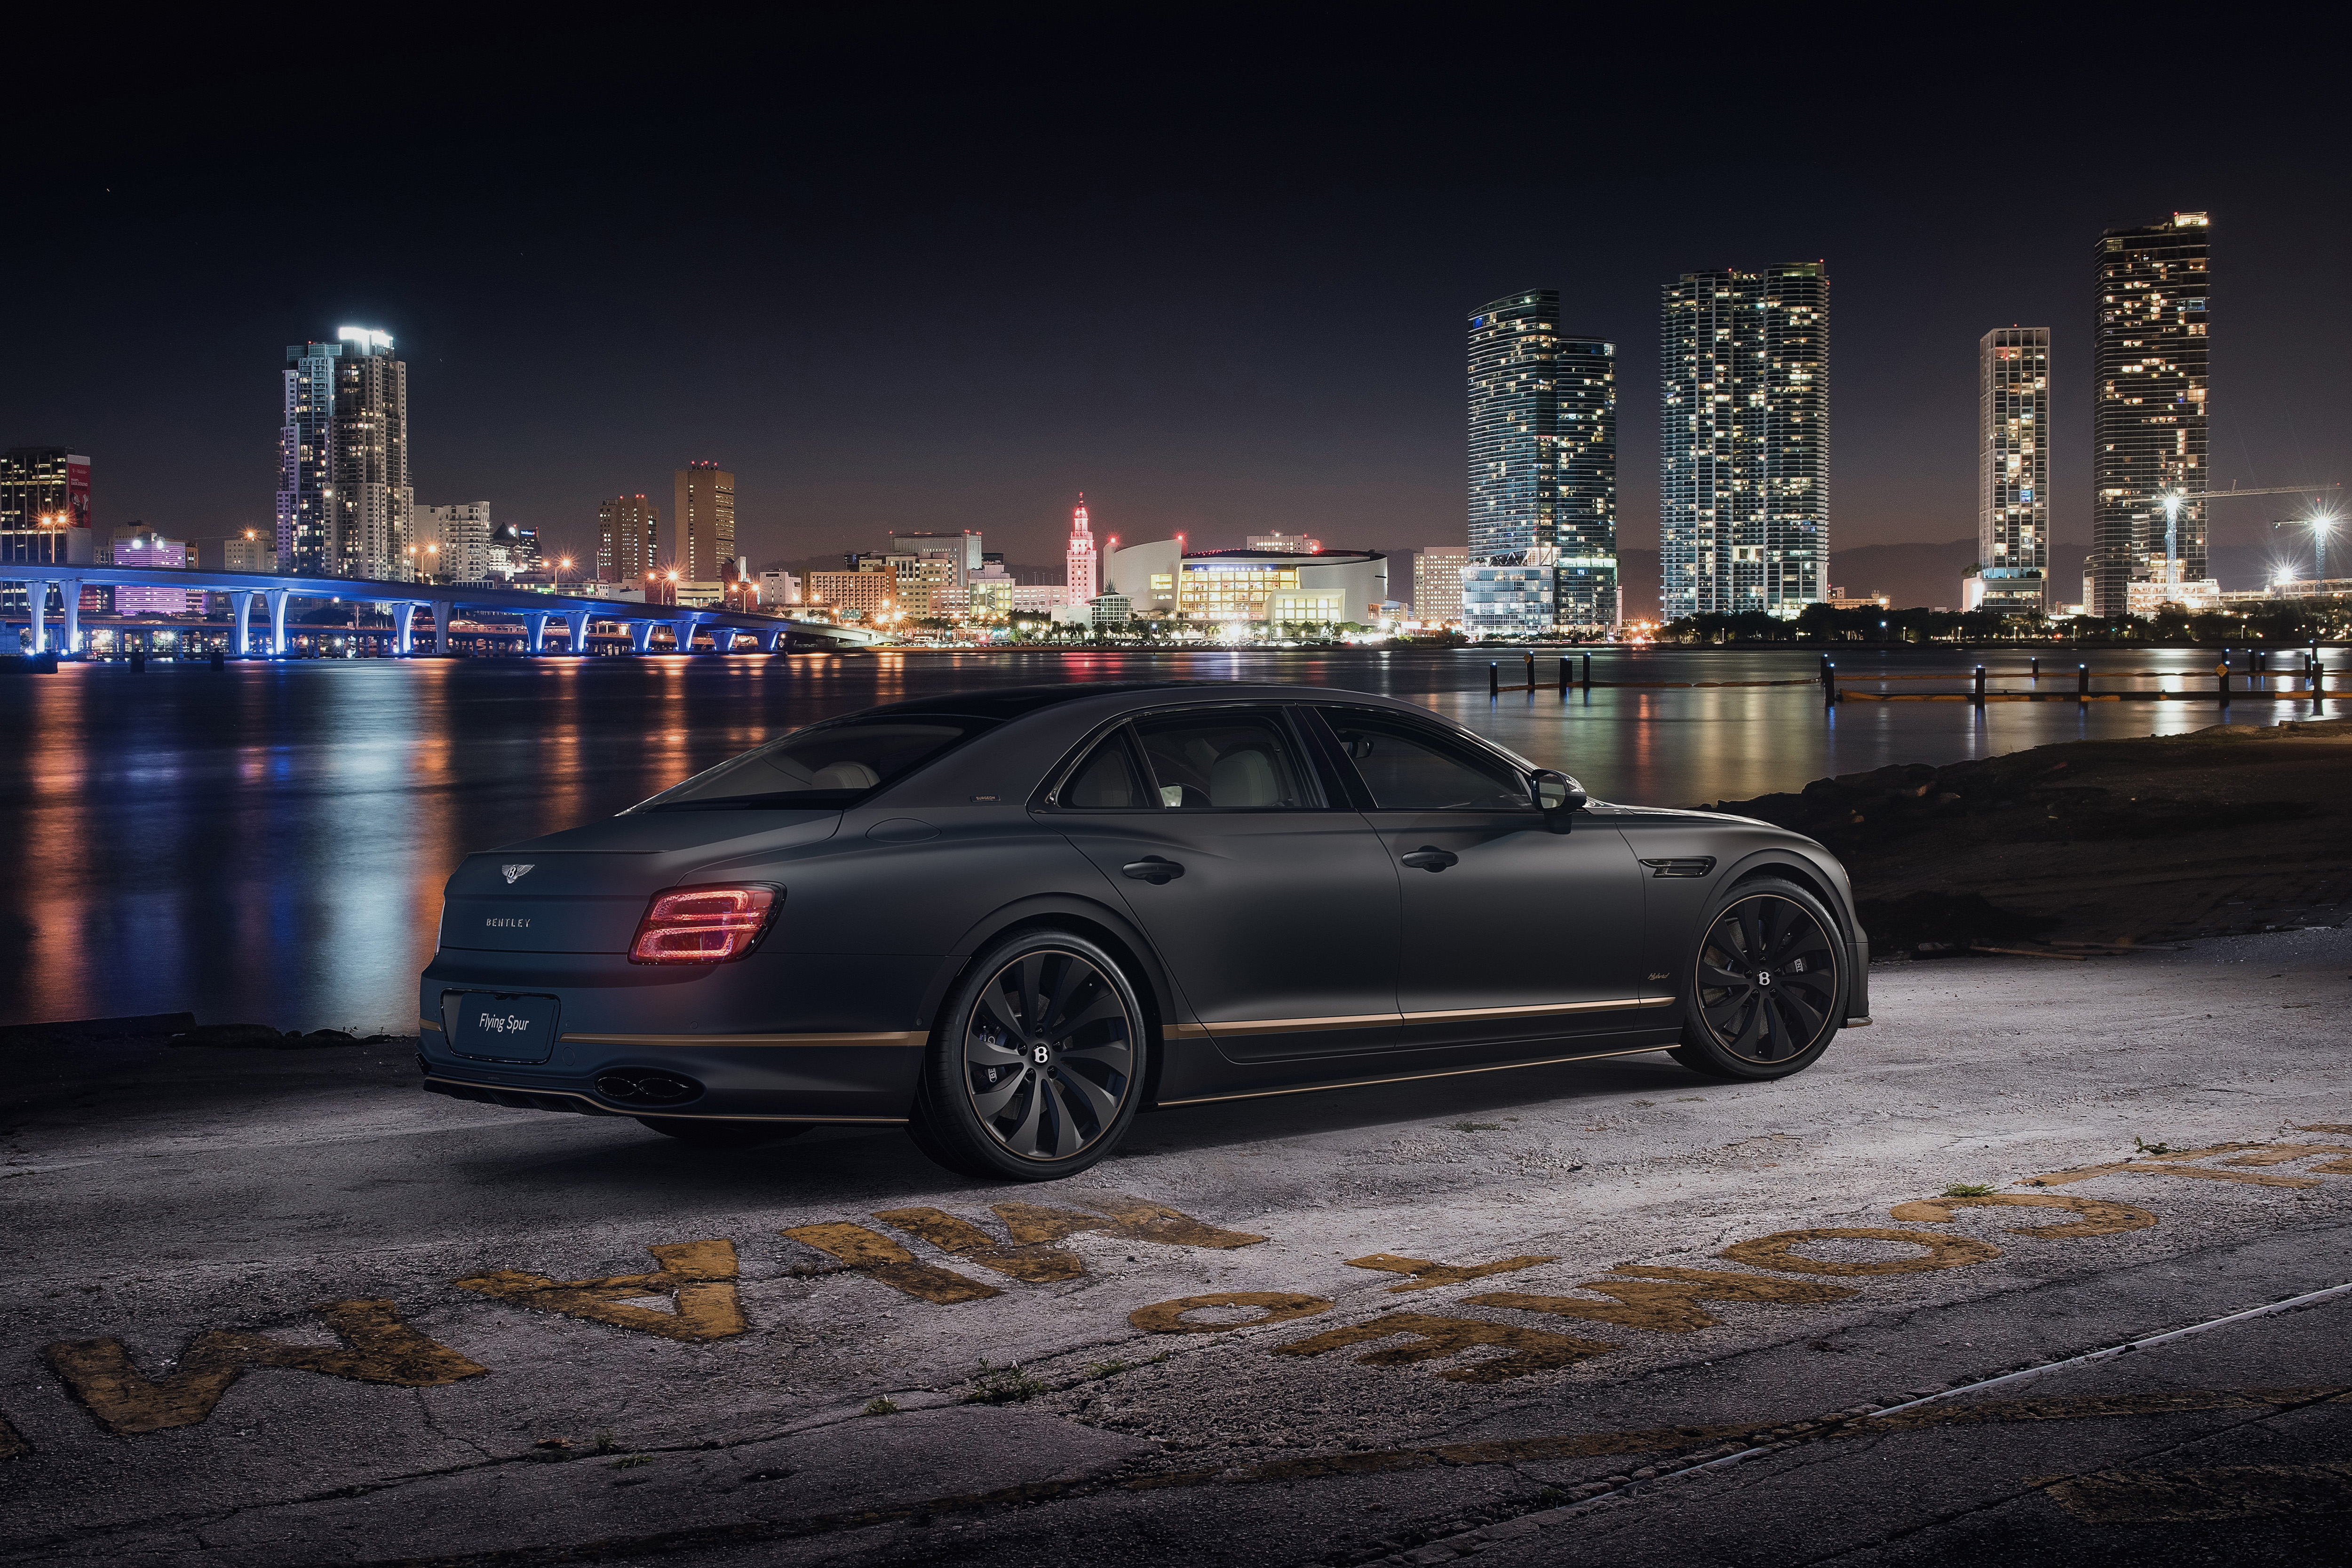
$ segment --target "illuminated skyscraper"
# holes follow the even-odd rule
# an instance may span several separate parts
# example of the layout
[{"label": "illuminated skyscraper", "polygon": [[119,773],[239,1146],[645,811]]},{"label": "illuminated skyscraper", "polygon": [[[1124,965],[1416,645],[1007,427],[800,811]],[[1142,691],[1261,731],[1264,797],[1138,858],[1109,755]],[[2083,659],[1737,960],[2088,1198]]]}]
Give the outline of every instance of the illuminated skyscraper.
[{"label": "illuminated skyscraper", "polygon": [[1759,271],[1717,270],[1687,274],[1662,290],[1662,609],[1665,618],[1759,611],[1786,618],[1827,596],[1824,577],[1828,549],[1828,361],[1829,282],[1825,262],[1778,264]]},{"label": "illuminated skyscraper", "polygon": [[2047,328],[2013,327],[1988,331],[1979,342],[1979,528],[1977,566],[1963,583],[1963,609],[2048,610],[2055,601],[2050,590],[2048,462],[2051,333]]},{"label": "illuminated skyscraper", "polygon": [[1066,552],[1066,605],[1085,605],[1101,594],[1101,560],[1090,531],[1089,515],[1081,491],[1073,514],[1073,525]]},{"label": "illuminated skyscraper", "polygon": [[621,584],[640,584],[656,566],[658,513],[644,494],[618,496],[602,504],[598,511],[595,574],[600,581]]},{"label": "illuminated skyscraper", "polygon": [[714,462],[698,460],[675,472],[669,568],[678,573],[682,605],[704,598],[715,603],[723,592],[725,568],[736,557],[735,476]]},{"label": "illuminated skyscraper", "polygon": [[[2105,231],[2096,254],[2097,327],[2095,343],[2095,505],[2089,614],[2109,616],[2126,613],[2131,582],[2197,582],[2208,576],[2207,516],[2201,493],[2208,489],[2209,218],[2205,213],[2179,213],[2167,224]],[[2168,490],[2185,497],[2168,514],[2163,497]]]},{"label": "illuminated skyscraper", "polygon": [[1618,582],[1613,343],[1561,331],[1559,291],[1535,289],[1492,301],[1468,319],[1468,557],[1472,563],[1537,574],[1530,591],[1494,599],[1475,595],[1462,606],[1466,628],[1475,635],[1528,636],[1561,628],[1601,629],[1616,625],[1622,615]]},{"label": "illuminated skyscraper", "polygon": [[282,570],[308,574],[395,580],[404,575],[413,503],[407,441],[404,363],[395,356],[389,332],[349,326],[338,329],[338,341],[287,346],[277,509],[278,552]]}]

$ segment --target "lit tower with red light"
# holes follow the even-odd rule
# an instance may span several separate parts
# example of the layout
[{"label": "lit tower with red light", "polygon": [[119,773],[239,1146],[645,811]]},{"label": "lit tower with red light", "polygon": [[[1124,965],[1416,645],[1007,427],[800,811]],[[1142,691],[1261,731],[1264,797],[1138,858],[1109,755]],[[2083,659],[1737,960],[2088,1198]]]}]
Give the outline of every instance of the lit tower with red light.
[{"label": "lit tower with red light", "polygon": [[1073,527],[1066,554],[1066,602],[1073,605],[1087,604],[1101,594],[1101,561],[1090,531],[1088,513],[1081,491],[1073,516]]}]

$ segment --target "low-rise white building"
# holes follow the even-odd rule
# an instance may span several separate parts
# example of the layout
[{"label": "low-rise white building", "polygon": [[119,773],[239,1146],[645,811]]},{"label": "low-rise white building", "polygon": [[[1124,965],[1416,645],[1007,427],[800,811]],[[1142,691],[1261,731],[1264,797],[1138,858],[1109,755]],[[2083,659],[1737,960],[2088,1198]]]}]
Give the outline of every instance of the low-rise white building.
[{"label": "low-rise white building", "polygon": [[1188,552],[1173,539],[1127,547],[1113,552],[1107,563],[1106,589],[1127,598],[1139,619],[1180,616],[1200,622],[1264,622],[1280,624],[1373,623],[1382,618],[1382,605],[1391,602],[1386,556],[1377,552],[1248,549]]}]

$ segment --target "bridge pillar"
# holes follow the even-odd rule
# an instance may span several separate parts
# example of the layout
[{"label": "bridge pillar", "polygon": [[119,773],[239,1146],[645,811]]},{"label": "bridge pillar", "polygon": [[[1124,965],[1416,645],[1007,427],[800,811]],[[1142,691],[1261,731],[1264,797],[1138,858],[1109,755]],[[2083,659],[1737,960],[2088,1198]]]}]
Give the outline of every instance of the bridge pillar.
[{"label": "bridge pillar", "polygon": [[395,650],[399,657],[410,657],[413,652],[413,618],[418,605],[412,601],[404,601],[394,604],[392,608],[395,623]]},{"label": "bridge pillar", "polygon": [[635,653],[642,655],[649,652],[653,634],[659,623],[647,619],[633,619],[625,624]]},{"label": "bridge pillar", "polygon": [[79,580],[67,580],[60,584],[63,617],[63,638],[60,651],[68,657],[77,658],[80,655],[79,616],[81,584]]},{"label": "bridge pillar", "polygon": [[289,590],[264,590],[264,595],[271,623],[270,644],[271,658],[283,658],[289,650],[289,641],[286,627],[286,621]]},{"label": "bridge pillar", "polygon": [[233,646],[236,656],[243,658],[250,654],[249,624],[253,593],[249,590],[230,592],[236,626]]},{"label": "bridge pillar", "polygon": [[47,651],[46,619],[47,600],[50,584],[45,581],[33,580],[26,582],[26,585],[29,620],[29,653],[38,655]]},{"label": "bridge pillar", "polygon": [[697,620],[694,616],[686,616],[672,623],[677,647],[677,651],[683,654],[691,652]]},{"label": "bridge pillar", "polygon": [[576,657],[584,655],[587,651],[587,637],[590,611],[566,611],[563,616],[569,631],[569,653]]},{"label": "bridge pillar", "polygon": [[543,651],[545,628],[550,616],[547,612],[525,612],[525,619],[527,629],[527,653],[535,657]]},{"label": "bridge pillar", "polygon": [[764,628],[757,634],[762,650],[772,654],[778,652],[786,644],[789,629],[780,622],[774,628]]},{"label": "bridge pillar", "polygon": [[434,618],[436,644],[436,657],[454,657],[453,627],[456,617],[457,605],[452,601],[434,601],[431,605]]}]

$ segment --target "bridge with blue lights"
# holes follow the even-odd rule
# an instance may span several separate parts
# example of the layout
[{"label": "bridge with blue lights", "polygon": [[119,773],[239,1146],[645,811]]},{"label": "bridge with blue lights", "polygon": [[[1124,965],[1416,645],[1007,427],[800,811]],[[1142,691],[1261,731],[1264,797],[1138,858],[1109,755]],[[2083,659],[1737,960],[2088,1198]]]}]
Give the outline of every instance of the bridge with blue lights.
[{"label": "bridge with blue lights", "polygon": [[[30,630],[29,653],[81,653],[80,588],[102,585],[200,591],[227,596],[236,620],[232,649],[236,657],[284,657],[291,650],[287,618],[289,601],[299,598],[373,605],[390,615],[393,651],[401,658],[415,654],[414,617],[419,607],[431,610],[437,653],[453,653],[453,630],[460,610],[519,618],[529,653],[545,653],[551,624],[562,627],[569,653],[585,652],[591,623],[608,623],[628,636],[635,653],[652,653],[656,632],[667,631],[676,652],[691,652],[697,636],[708,636],[715,651],[727,652],[747,638],[768,653],[809,647],[837,650],[874,646],[876,634],[858,628],[730,610],[654,605],[525,590],[163,567],[12,563],[0,565],[0,582],[21,583],[26,590],[27,616],[0,623]],[[58,590],[62,609],[60,636],[51,637],[47,606],[50,589]],[[257,599],[267,617],[266,647],[256,649],[252,614]]]}]

